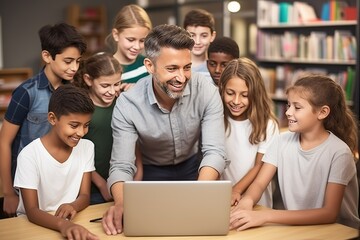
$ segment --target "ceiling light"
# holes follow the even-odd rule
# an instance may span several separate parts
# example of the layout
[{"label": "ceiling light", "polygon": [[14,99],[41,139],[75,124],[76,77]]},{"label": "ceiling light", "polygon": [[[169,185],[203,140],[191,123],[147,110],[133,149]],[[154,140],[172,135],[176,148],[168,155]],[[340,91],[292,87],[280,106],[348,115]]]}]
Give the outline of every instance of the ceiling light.
[{"label": "ceiling light", "polygon": [[227,6],[228,10],[233,13],[235,13],[239,11],[241,7],[240,3],[236,1],[230,1]]}]

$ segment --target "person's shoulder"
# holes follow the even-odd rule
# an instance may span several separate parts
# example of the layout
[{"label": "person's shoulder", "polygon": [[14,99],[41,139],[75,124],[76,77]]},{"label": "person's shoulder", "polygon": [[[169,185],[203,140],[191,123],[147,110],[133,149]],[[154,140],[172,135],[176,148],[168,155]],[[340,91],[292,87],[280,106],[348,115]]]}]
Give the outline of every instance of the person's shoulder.
[{"label": "person's shoulder", "polygon": [[145,55],[139,54],[136,59],[136,62],[139,62],[139,60],[142,64],[143,62],[143,60],[147,57],[143,56]]},{"label": "person's shoulder", "polygon": [[203,75],[199,73],[193,72],[192,73],[190,83],[190,88],[194,89],[192,91],[198,92],[201,94],[209,95],[213,95],[216,92],[218,92],[218,87],[210,81]]},{"label": "person's shoulder", "polygon": [[94,147],[94,143],[90,140],[89,139],[81,138],[79,141],[77,146],[80,148],[84,148],[87,149],[92,148]]},{"label": "person's shoulder", "polygon": [[351,151],[348,145],[341,139],[333,133],[331,132],[329,132],[329,136],[328,141],[331,146],[332,149],[336,150],[340,150],[340,149],[348,151],[347,150]]},{"label": "person's shoulder", "polygon": [[133,87],[132,87],[126,91],[121,93],[119,97],[119,99],[123,100],[124,99],[134,100],[143,98],[144,97],[147,95],[147,90],[149,86],[152,82],[151,79],[152,78],[151,74],[140,79],[135,83]]},{"label": "person's shoulder", "polygon": [[38,149],[42,144],[41,140],[39,139],[41,138],[37,138],[33,140],[23,148],[20,152],[22,154],[28,155],[28,154],[36,149]]},{"label": "person's shoulder", "polygon": [[191,75],[191,81],[196,82],[198,84],[212,85],[212,86],[216,87],[205,75],[198,72],[192,72]]},{"label": "person's shoulder", "polygon": [[297,141],[299,137],[299,134],[295,132],[292,132],[288,130],[281,132],[278,136],[281,141],[287,141],[285,142],[293,141]]},{"label": "person's shoulder", "polygon": [[48,85],[48,79],[45,74],[44,70],[41,70],[40,72],[21,83],[14,91],[26,91],[30,89],[30,88],[37,87],[43,85],[49,86]]}]

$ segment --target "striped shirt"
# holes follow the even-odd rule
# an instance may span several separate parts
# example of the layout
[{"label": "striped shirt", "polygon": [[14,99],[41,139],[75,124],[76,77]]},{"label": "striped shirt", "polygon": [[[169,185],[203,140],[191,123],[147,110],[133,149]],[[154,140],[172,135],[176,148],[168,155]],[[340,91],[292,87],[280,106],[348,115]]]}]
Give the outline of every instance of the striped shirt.
[{"label": "striped shirt", "polygon": [[122,65],[123,71],[122,77],[122,81],[126,83],[135,83],[140,79],[144,77],[149,75],[146,68],[143,63],[143,62],[145,58],[143,55],[138,55],[138,56],[135,61],[135,62],[129,65]]}]

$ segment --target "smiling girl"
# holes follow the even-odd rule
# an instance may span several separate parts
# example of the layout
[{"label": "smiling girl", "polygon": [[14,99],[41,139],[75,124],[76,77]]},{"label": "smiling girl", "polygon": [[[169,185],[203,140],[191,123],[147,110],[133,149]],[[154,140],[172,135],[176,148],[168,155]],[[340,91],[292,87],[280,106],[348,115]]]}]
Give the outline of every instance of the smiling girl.
[{"label": "smiling girl", "polygon": [[[258,173],[262,165],[262,158],[268,147],[274,138],[279,132],[277,121],[275,116],[272,112],[271,101],[267,94],[263,80],[257,66],[250,59],[244,58],[240,58],[229,62],[221,75],[219,83],[219,90],[223,101],[224,109],[224,115],[226,134],[226,152],[228,157],[231,161],[230,165],[226,168],[222,177],[227,180],[231,180],[233,184],[232,199],[232,205],[236,205],[240,200],[246,190],[253,181]],[[272,194],[271,183],[267,187],[258,203],[268,207],[272,207]]]},{"label": "smiling girl", "polygon": [[149,17],[143,8],[137,5],[131,4],[123,7],[116,15],[111,34],[106,39],[107,44],[113,51],[114,56],[120,63],[123,69],[121,89],[124,92],[141,78],[148,75],[148,73],[143,63],[144,57],[142,54],[144,47],[144,42],[145,38],[151,29],[153,27]]},{"label": "smiling girl", "polygon": [[[353,152],[357,149],[357,124],[353,115],[346,103],[343,89],[334,81],[326,76],[318,75],[308,75],[301,78],[287,90],[288,106],[286,113],[290,131],[282,133],[276,138],[263,158],[264,163],[255,180],[250,186],[236,208],[232,210],[230,221],[230,228],[240,230],[269,223],[293,225],[326,224],[336,222],[358,229],[360,224],[358,213],[358,203],[359,191]],[[277,172],[280,190],[285,210],[251,211],[264,190]]]},{"label": "smiling girl", "polygon": [[[88,133],[83,138],[93,141],[95,145],[95,166],[96,170],[92,174],[91,204],[100,203],[112,200],[107,187],[106,179],[108,178],[113,139],[112,134],[111,122],[113,109],[115,105],[116,99],[120,92],[120,88],[122,69],[120,64],[112,55],[105,53],[100,53],[92,56],[82,62],[77,74],[75,75],[74,84],[88,90],[89,95],[95,105],[95,111],[91,120]],[[137,162],[138,174],[140,174],[142,167],[141,162]]]}]

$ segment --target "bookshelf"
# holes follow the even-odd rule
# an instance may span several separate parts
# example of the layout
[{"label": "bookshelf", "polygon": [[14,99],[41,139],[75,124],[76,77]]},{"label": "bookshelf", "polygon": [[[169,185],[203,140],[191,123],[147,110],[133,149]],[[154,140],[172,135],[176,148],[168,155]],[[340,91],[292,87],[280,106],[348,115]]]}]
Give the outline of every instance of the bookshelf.
[{"label": "bookshelf", "polygon": [[82,7],[77,4],[72,4],[68,6],[67,15],[67,22],[72,25],[76,27],[84,37],[87,44],[87,50],[83,56],[87,57],[91,55],[104,49],[106,34],[107,36],[107,15],[105,6],[101,5],[97,6]]},{"label": "bookshelf", "polygon": [[10,68],[6,69],[0,69],[0,122],[2,121],[7,108],[11,98],[12,91],[18,86],[25,80],[29,79],[32,75],[32,68]]},{"label": "bookshelf", "polygon": [[339,83],[345,91],[348,103],[356,112],[359,102],[358,97],[359,79],[358,81],[359,68],[358,57],[359,53],[358,24],[359,0],[338,1],[334,0],[304,1],[259,0],[257,4],[257,24],[258,28],[257,43],[257,52],[256,59],[259,66],[269,92],[274,102],[275,112],[278,117],[281,127],[286,127],[287,123],[285,114],[286,108],[286,98],[283,91],[301,75],[308,72],[326,74]]}]

